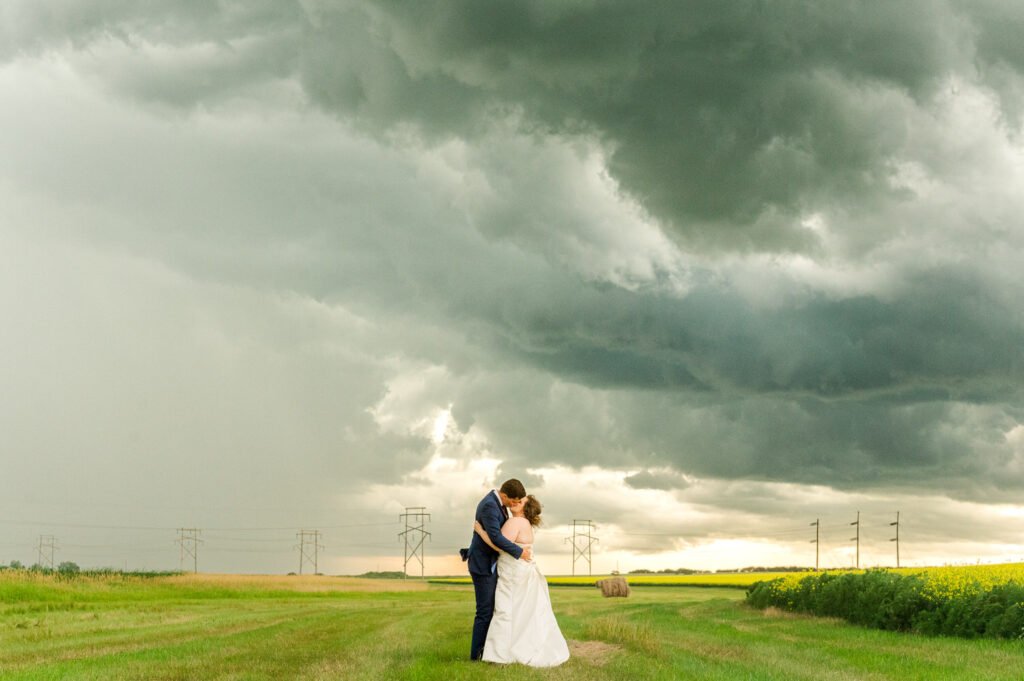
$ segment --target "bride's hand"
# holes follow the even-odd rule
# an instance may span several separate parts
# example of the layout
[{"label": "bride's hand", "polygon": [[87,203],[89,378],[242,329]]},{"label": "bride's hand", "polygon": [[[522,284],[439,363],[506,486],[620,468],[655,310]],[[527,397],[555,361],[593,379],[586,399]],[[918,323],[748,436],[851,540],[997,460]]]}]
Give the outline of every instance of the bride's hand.
[{"label": "bride's hand", "polygon": [[483,528],[479,521],[475,521],[474,524],[474,531],[479,531],[483,530]]}]

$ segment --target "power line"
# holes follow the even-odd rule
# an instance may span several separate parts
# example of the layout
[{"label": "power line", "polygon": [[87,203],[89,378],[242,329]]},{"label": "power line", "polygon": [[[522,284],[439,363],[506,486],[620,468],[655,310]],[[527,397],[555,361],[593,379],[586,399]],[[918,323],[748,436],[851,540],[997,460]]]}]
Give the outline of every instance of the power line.
[{"label": "power line", "polygon": [[0,524],[21,526],[44,527],[56,527],[86,529],[105,529],[128,530],[159,530],[164,531],[177,529],[172,527],[133,526],[113,525],[100,525],[73,523],[61,523],[37,521],[22,521],[0,520]]},{"label": "power line", "polygon": [[263,555],[270,554],[291,553],[295,547],[265,549],[227,548],[207,547],[204,551],[215,553],[251,553]]},{"label": "power line", "polygon": [[[206,528],[215,531],[302,531],[304,527],[284,526],[276,527],[216,527]],[[342,529],[366,527],[375,527],[392,526],[400,524],[400,522],[392,521],[387,522],[361,523],[334,525],[317,525],[317,527],[324,529]]]},{"label": "power line", "polygon": [[[160,531],[174,531],[181,528],[165,526],[104,525],[100,524],[65,523],[38,521],[22,521],[0,520],[0,524],[22,526],[47,527],[56,527],[84,529],[131,530]],[[209,527],[204,529],[215,531],[301,531],[303,527],[293,526],[278,526],[276,527]],[[342,529],[364,527],[372,527],[393,526],[401,523],[393,521],[387,522],[345,524],[341,525],[318,525],[324,529]]]},{"label": "power line", "polygon": [[284,543],[289,544],[293,541],[291,537],[270,538],[260,537],[232,537],[213,534],[208,534],[204,535],[211,540],[227,542],[256,543],[273,543],[280,544]]}]

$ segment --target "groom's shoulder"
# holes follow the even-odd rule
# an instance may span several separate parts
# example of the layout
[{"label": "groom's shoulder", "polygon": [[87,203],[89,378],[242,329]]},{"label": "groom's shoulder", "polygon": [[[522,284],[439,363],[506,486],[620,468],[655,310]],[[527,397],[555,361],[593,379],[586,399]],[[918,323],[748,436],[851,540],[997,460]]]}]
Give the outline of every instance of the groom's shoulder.
[{"label": "groom's shoulder", "polygon": [[492,492],[488,492],[480,501],[477,506],[477,510],[481,510],[488,507],[500,508],[500,504],[495,496]]}]

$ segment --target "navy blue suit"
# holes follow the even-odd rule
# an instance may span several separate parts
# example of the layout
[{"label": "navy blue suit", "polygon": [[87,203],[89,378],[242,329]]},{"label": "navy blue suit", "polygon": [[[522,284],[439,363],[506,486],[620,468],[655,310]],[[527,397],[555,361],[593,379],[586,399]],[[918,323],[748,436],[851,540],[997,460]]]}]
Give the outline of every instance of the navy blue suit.
[{"label": "navy blue suit", "polygon": [[[468,563],[468,567],[474,586],[476,601],[476,611],[472,635],[471,652],[471,659],[481,659],[490,623],[493,616],[495,595],[497,583],[496,564],[499,554],[474,532],[469,549],[464,556]],[[501,528],[507,518],[506,513],[495,492],[491,491],[477,505],[475,518],[482,526],[495,546],[519,559],[524,550],[501,534]]]}]

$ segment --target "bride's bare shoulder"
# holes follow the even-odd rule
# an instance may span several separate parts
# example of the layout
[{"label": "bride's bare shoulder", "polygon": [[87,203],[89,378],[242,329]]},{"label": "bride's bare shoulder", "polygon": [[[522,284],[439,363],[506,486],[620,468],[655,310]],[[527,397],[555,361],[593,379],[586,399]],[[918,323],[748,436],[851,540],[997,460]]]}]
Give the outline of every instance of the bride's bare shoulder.
[{"label": "bride's bare shoulder", "polygon": [[533,527],[527,519],[523,518],[517,518],[516,520],[521,522],[517,525],[518,541],[525,543],[532,543],[534,539]]}]

